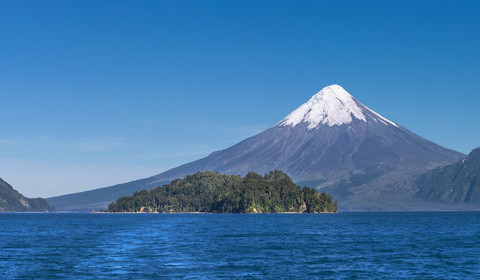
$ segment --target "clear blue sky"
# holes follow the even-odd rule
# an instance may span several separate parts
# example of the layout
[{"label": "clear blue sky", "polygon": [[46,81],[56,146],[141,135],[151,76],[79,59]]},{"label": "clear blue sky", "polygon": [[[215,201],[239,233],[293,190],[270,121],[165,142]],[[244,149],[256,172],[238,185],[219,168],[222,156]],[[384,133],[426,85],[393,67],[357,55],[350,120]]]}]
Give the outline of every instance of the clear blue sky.
[{"label": "clear blue sky", "polygon": [[342,86],[365,105],[416,133],[443,146],[466,153],[480,145],[480,16],[480,1],[176,1],[113,1],[0,1],[0,176],[25,195],[46,197],[101,187],[146,177],[207,155],[213,151],[225,148],[274,125],[323,87],[335,83]]}]

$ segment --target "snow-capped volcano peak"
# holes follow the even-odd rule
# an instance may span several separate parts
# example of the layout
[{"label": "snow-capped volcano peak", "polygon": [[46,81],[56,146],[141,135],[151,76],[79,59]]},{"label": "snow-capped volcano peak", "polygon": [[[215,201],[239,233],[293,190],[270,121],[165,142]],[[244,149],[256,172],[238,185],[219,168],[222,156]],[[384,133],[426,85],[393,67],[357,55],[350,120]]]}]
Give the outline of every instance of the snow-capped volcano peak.
[{"label": "snow-capped volcano peak", "polygon": [[386,125],[390,124],[397,126],[396,124],[388,120],[372,110],[363,105],[359,102],[339,85],[334,84],[324,88],[316,94],[307,102],[302,105],[282,120],[278,125],[281,126],[288,126],[290,125],[294,127],[298,124],[303,122],[307,124],[308,129],[312,129],[321,124],[329,126],[348,124],[352,122],[353,118],[366,122],[368,117],[377,122],[380,122]]}]

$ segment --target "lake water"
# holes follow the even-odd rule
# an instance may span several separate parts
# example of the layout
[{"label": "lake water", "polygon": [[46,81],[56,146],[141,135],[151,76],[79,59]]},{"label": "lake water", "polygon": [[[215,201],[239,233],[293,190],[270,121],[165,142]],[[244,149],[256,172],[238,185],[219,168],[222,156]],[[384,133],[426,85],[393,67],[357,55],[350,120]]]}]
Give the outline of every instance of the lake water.
[{"label": "lake water", "polygon": [[218,278],[227,279],[458,279],[480,279],[480,212],[451,212],[447,213],[351,213],[329,214],[91,214],[0,214],[0,279],[156,279],[173,278],[206,279]]}]

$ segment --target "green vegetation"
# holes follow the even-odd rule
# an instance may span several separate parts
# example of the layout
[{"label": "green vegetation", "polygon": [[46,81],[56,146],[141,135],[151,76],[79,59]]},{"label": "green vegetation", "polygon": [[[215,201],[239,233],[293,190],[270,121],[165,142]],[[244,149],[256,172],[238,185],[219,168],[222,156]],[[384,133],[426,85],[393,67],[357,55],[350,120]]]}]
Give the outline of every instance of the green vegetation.
[{"label": "green vegetation", "polygon": [[56,210],[48,204],[44,199],[40,198],[26,198],[21,194],[16,191],[13,187],[6,182],[0,179],[0,212],[51,212]]},{"label": "green vegetation", "polygon": [[480,204],[480,147],[470,153],[466,158],[454,164],[432,170],[421,176],[417,179],[416,183],[419,190],[416,196],[423,199],[431,201],[447,203],[461,203]]},{"label": "green vegetation", "polygon": [[132,196],[122,197],[108,206],[108,212],[161,212],[165,213],[188,212],[231,213],[268,213],[291,212],[305,212],[310,213],[337,212],[337,202],[333,202],[333,198],[325,193],[319,193],[314,189],[307,187],[302,188],[294,184],[287,174],[277,170],[262,176],[253,172],[248,173],[244,178],[236,175],[224,175],[212,172],[199,172],[193,175],[188,175],[183,179],[177,179],[168,184],[153,189],[149,191],[145,190],[137,192]]}]

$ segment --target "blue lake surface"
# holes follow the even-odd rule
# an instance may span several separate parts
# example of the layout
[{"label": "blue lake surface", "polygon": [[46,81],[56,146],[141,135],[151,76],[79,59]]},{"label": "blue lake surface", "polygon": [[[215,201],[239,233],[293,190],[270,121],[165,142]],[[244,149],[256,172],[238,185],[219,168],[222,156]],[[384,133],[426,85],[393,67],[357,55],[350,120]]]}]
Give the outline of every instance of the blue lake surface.
[{"label": "blue lake surface", "polygon": [[327,214],[94,214],[0,214],[0,279],[165,279],[176,278],[199,279],[427,279],[480,279],[480,212],[445,212],[441,213],[351,213]]}]

